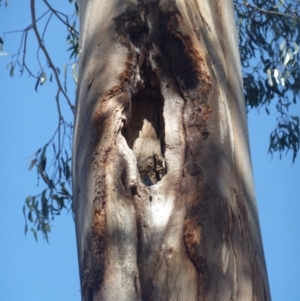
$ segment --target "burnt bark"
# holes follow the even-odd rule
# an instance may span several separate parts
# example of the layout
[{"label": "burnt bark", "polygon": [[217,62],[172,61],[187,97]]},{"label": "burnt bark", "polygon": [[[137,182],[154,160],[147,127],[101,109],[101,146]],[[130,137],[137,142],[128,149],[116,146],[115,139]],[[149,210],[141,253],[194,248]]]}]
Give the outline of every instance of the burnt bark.
[{"label": "burnt bark", "polygon": [[261,239],[252,177],[245,109],[232,2],[184,0],[142,0],[130,1],[112,0],[108,1],[80,1],[81,49],[73,153],[74,204],[82,294],[83,301],[108,300],[271,300]]}]

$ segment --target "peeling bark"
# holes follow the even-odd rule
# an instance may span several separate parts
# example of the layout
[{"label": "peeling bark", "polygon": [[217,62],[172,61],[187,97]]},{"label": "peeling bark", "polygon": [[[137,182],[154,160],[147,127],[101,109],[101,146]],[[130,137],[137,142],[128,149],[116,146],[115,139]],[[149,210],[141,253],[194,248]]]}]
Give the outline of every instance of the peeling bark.
[{"label": "peeling bark", "polygon": [[73,171],[74,203],[82,295],[83,301],[108,300],[188,300],[270,300],[270,295],[261,239],[252,177],[240,67],[231,0],[225,5],[217,1],[178,0],[94,1],[80,1],[81,37],[81,49],[73,153]]}]

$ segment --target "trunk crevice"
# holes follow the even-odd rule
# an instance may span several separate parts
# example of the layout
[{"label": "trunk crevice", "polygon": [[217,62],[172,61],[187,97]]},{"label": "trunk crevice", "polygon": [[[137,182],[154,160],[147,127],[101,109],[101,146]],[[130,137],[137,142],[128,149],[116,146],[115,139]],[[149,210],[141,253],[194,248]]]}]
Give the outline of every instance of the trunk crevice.
[{"label": "trunk crevice", "polygon": [[124,111],[126,121],[122,130],[122,133],[126,140],[128,145],[133,151],[136,156],[137,166],[142,182],[147,186],[152,186],[162,179],[166,172],[164,153],[165,149],[164,130],[165,126],[163,114],[164,100],[160,91],[159,81],[149,65],[149,61],[145,61],[139,74],[139,83],[137,91],[131,97],[129,106]]}]

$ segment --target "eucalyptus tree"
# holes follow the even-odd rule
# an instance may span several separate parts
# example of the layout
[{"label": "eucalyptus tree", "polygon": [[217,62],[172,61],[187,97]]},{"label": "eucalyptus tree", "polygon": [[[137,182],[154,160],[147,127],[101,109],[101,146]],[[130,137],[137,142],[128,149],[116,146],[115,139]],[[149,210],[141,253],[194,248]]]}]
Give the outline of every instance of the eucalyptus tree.
[{"label": "eucalyptus tree", "polygon": [[[234,10],[231,1],[221,4],[216,1],[116,1],[88,1],[74,2],[75,12],[80,11],[80,30],[78,30],[76,14],[69,15],[58,10],[46,0],[46,13],[36,16],[35,1],[31,0],[31,24],[23,30],[19,52],[11,56],[10,75],[14,74],[16,67],[34,77],[36,90],[53,78],[57,85],[56,100],[60,122],[52,138],[35,153],[30,168],[35,167],[46,188],[39,195],[27,197],[23,210],[25,217],[34,225],[31,229],[36,238],[39,230],[48,239],[51,218],[65,208],[74,207],[83,300],[174,300],[228,300],[270,300],[269,290],[255,201],[249,151],[245,109],[264,107],[267,113],[275,101],[278,113],[277,126],[270,136],[270,153],[292,151],[294,161],[299,150],[299,117],[292,112],[299,98],[299,3],[295,1],[234,1]],[[61,73],[45,42],[48,26],[54,18],[66,28],[71,61]],[[26,41],[31,32],[35,34],[40,52],[51,71],[41,67],[36,74],[27,63]],[[73,121],[67,122],[60,106],[65,100],[75,118],[73,150],[73,176],[70,171],[71,156],[67,143],[73,130]],[[67,93],[66,80],[69,65],[77,85],[77,100],[75,106]],[[52,173],[46,169],[47,157],[54,156]],[[46,19],[43,29],[37,24]],[[0,37],[1,50],[5,39]],[[73,195],[70,189],[73,177]]]},{"label": "eucalyptus tree", "polygon": [[80,1],[80,55],[73,148],[73,197],[83,300],[271,300],[259,227],[250,161],[244,97],[233,6],[229,0],[225,5],[217,1],[143,1],[127,2],[117,1]]}]

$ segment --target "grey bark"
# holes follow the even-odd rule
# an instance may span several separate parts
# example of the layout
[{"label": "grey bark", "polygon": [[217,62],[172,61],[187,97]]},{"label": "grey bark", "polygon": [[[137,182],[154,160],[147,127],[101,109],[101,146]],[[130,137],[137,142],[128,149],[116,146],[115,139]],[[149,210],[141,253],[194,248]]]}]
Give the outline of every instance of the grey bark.
[{"label": "grey bark", "polygon": [[82,301],[106,300],[181,300],[271,300],[270,295],[258,219],[251,167],[244,99],[232,1],[202,0],[175,0],[95,1],[81,0],[80,5],[80,61],[73,152],[73,177],[75,217],[82,293]]}]

